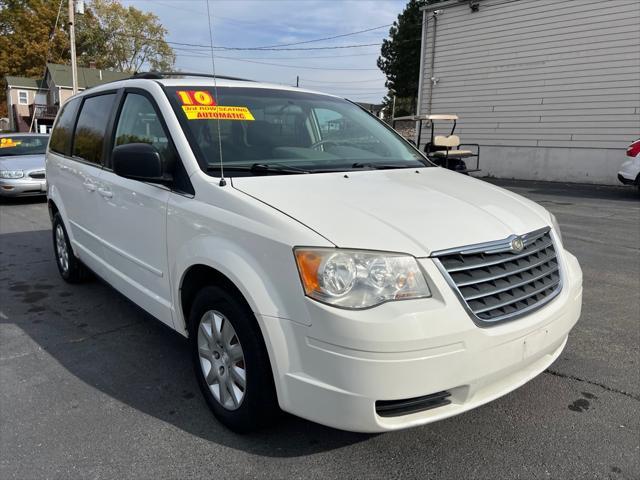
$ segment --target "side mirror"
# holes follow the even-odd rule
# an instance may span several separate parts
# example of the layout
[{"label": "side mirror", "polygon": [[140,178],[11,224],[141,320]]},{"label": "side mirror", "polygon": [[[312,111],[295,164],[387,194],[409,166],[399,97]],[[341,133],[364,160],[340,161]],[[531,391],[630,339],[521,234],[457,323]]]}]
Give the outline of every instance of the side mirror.
[{"label": "side mirror", "polygon": [[144,143],[131,143],[114,147],[112,155],[113,169],[116,174],[123,177],[138,180],[165,184],[171,180],[171,175],[164,173],[163,162],[158,151],[151,145]]}]

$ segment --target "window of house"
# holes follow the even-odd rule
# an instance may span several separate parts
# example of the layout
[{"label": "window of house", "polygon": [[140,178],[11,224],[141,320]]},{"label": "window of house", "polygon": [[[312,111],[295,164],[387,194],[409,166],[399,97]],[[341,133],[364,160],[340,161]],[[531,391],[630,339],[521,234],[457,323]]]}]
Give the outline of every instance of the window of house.
[{"label": "window of house", "polygon": [[23,90],[19,90],[18,93],[18,103],[21,105],[28,105],[28,92]]},{"label": "window of house", "polygon": [[114,93],[87,98],[82,105],[76,126],[72,155],[88,162],[99,165],[103,165],[103,150],[109,114],[113,106],[116,94]]}]

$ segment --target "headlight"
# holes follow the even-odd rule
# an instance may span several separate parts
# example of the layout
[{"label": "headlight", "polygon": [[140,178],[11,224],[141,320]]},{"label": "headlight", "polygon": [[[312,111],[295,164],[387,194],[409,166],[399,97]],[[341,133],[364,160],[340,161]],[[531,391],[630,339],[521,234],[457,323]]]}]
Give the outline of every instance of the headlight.
[{"label": "headlight", "polygon": [[21,170],[0,170],[0,178],[9,179],[16,179],[21,178],[24,176],[24,172]]},{"label": "headlight", "polygon": [[551,221],[553,230],[554,230],[561,244],[563,244],[562,234],[561,233],[558,222],[554,214],[553,214],[549,212],[550,214]]},{"label": "headlight", "polygon": [[301,279],[306,295],[316,300],[342,308],[359,309],[371,307],[392,300],[396,300],[431,297],[431,294],[423,273],[414,257],[400,254],[328,248],[295,249],[294,253]]}]

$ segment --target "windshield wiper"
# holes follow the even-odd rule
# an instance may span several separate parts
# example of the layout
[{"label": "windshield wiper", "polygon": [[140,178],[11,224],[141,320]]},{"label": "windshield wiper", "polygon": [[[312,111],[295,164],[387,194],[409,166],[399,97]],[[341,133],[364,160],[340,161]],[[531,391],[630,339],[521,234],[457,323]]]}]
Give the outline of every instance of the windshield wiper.
[{"label": "windshield wiper", "polygon": [[[231,171],[248,171],[254,173],[275,173],[298,174],[304,173],[305,174],[312,172],[309,170],[297,167],[278,164],[255,163],[250,165],[223,165],[224,170]],[[209,171],[221,170],[219,165],[209,165],[207,169]]]},{"label": "windshield wiper", "polygon": [[352,164],[351,168],[356,169],[360,168],[363,169],[367,168],[376,169],[394,169],[411,168],[415,168],[419,166],[406,165],[388,164],[380,164],[368,162],[357,162]]}]

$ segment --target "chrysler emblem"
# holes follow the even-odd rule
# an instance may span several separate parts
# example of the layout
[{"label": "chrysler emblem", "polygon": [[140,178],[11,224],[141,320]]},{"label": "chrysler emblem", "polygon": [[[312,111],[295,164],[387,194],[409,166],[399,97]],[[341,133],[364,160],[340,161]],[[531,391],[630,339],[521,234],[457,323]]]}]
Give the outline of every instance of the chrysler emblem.
[{"label": "chrysler emblem", "polygon": [[511,240],[510,245],[511,250],[513,253],[517,253],[521,252],[524,248],[524,243],[522,238],[520,237],[516,237]]}]

